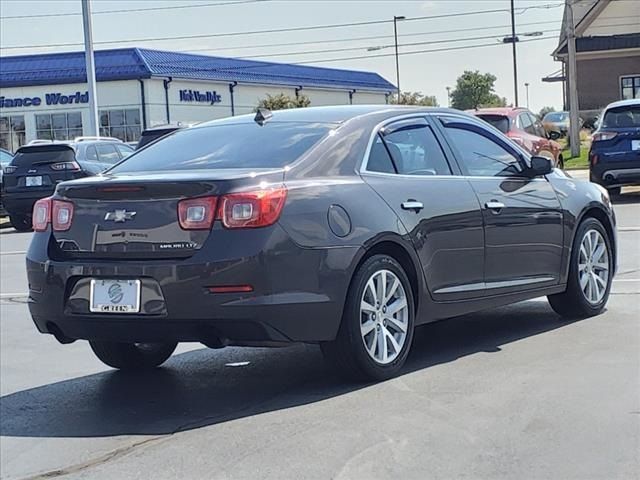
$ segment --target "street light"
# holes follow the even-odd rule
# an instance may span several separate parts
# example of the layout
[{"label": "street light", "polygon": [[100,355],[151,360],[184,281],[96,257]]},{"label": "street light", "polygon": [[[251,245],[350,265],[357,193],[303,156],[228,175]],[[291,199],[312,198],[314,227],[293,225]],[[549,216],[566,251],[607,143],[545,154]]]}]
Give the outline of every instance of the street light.
[{"label": "street light", "polygon": [[400,103],[400,97],[401,93],[400,84],[399,59],[398,45],[397,24],[397,20],[404,20],[407,18],[404,16],[393,16],[394,29],[395,51],[396,70],[396,74],[398,95],[398,103]]}]

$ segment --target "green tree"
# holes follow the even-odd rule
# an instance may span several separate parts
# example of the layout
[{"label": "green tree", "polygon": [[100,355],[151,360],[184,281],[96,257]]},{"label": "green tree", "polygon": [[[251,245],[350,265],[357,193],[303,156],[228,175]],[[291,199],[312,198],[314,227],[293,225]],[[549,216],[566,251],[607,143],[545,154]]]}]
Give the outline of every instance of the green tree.
[{"label": "green tree", "polygon": [[409,91],[400,93],[399,101],[397,95],[394,95],[390,100],[390,104],[413,105],[428,106],[432,106],[436,107],[439,106],[436,97],[434,96],[423,95],[422,92],[407,92]]},{"label": "green tree", "polygon": [[544,106],[540,111],[538,115],[540,119],[543,119],[546,114],[556,111],[554,107],[548,106]]},{"label": "green tree", "polygon": [[311,103],[310,99],[306,95],[300,94],[294,97],[290,97],[281,92],[280,94],[274,95],[267,94],[266,97],[260,100],[256,109],[261,108],[265,108],[273,111],[277,110],[297,108],[308,107]]},{"label": "green tree", "polygon": [[482,74],[478,71],[465,71],[457,80],[455,89],[451,93],[452,107],[462,110],[475,109],[482,107],[495,107],[506,106],[506,99],[497,95],[494,91],[496,77],[489,73]]}]

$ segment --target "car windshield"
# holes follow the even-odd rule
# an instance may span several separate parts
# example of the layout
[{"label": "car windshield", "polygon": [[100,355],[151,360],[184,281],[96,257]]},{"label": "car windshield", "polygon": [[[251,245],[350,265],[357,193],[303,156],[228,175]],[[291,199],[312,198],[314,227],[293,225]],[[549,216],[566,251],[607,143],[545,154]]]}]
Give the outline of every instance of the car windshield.
[{"label": "car windshield", "polygon": [[478,117],[487,122],[499,130],[503,133],[507,133],[509,130],[509,118],[505,116],[501,115],[488,115],[478,115]]},{"label": "car windshield", "polygon": [[37,164],[48,163],[71,162],[75,160],[75,152],[71,147],[65,146],[53,146],[34,147],[30,147],[18,150],[11,163],[13,166],[26,167]]},{"label": "car windshield", "polygon": [[564,112],[553,112],[547,114],[544,119],[545,121],[558,122],[562,122],[567,120],[568,118],[568,114]]},{"label": "car windshield", "polygon": [[640,105],[629,105],[627,106],[622,106],[608,109],[605,114],[602,123],[602,128],[617,128],[640,127]]},{"label": "car windshield", "polygon": [[240,168],[279,168],[291,163],[297,159],[315,144],[336,125],[330,124],[308,123],[269,122],[263,126],[253,123],[228,124],[205,126],[182,130],[133,154],[124,161],[111,169],[109,173],[124,173],[152,171]]}]

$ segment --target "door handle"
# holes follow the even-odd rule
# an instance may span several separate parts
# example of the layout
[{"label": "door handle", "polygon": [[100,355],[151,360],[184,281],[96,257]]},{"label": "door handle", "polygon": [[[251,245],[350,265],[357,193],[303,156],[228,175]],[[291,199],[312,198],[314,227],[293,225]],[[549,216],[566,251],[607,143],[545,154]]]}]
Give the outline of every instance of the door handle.
[{"label": "door handle", "polygon": [[407,210],[412,210],[416,212],[416,213],[423,209],[424,207],[423,203],[415,200],[407,200],[401,204],[402,209]]},{"label": "door handle", "polygon": [[485,207],[490,210],[499,211],[505,207],[506,206],[502,203],[495,200],[492,200],[485,203]]}]

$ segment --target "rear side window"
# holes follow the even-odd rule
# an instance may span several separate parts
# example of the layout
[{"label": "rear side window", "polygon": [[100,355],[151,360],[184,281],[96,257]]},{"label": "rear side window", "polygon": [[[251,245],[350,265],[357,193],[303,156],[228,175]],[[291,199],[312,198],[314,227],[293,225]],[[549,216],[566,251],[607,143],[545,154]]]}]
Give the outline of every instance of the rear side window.
[{"label": "rear side window", "polygon": [[14,158],[11,163],[11,165],[21,167],[27,167],[31,165],[64,162],[70,162],[75,161],[75,153],[73,149],[69,147],[55,146],[45,146],[41,147],[31,147],[18,150]]},{"label": "rear side window", "polygon": [[295,161],[336,126],[332,124],[275,122],[270,122],[261,127],[253,123],[225,124],[191,128],[178,131],[159,142],[150,145],[136,152],[112,169],[111,173],[122,173],[151,171],[241,168],[276,168],[285,166]]},{"label": "rear side window", "polygon": [[121,159],[114,145],[110,144],[97,144],[96,147],[98,154],[99,161],[103,163],[115,164]]},{"label": "rear side window", "polygon": [[119,145],[115,145],[116,148],[120,154],[121,158],[125,158],[133,153],[134,149],[130,147],[125,145],[121,145],[117,144]]},{"label": "rear side window", "polygon": [[501,115],[478,115],[478,117],[490,124],[497,129],[503,133],[507,133],[509,131],[510,121],[508,117]]},{"label": "rear side window", "polygon": [[640,127],[640,105],[630,105],[628,106],[624,106],[608,109],[605,113],[602,123],[602,128],[617,128]]},{"label": "rear side window", "polygon": [[450,175],[451,171],[443,152],[434,134],[427,125],[417,125],[412,127],[399,129],[384,136],[385,143],[399,173],[407,175]]},{"label": "rear side window", "polygon": [[167,129],[165,130],[159,130],[147,131],[143,132],[136,147],[138,149],[158,139],[175,131],[177,129]]}]

